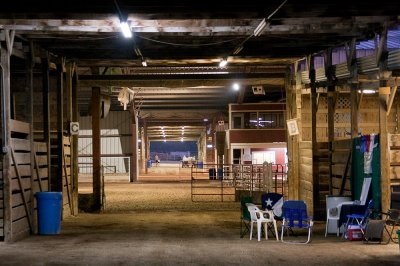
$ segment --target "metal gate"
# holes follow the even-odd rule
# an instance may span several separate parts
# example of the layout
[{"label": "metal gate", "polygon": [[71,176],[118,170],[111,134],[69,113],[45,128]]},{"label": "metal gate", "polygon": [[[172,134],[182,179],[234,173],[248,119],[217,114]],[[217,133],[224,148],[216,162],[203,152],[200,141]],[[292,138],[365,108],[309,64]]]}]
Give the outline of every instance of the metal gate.
[{"label": "metal gate", "polygon": [[238,201],[238,194],[245,192],[250,195],[257,192],[267,192],[267,191],[279,193],[285,195],[287,192],[287,165],[277,164],[225,164],[221,165],[213,164],[208,164],[200,165],[192,165],[191,172],[191,199],[195,202],[201,201],[202,202],[229,202]]}]

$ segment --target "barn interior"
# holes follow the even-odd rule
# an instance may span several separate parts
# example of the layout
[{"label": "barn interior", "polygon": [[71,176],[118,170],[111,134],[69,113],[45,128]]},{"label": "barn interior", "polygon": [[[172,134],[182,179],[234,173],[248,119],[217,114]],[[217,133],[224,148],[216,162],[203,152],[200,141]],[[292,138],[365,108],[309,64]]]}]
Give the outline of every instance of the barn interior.
[{"label": "barn interior", "polygon": [[[243,242],[236,233],[240,213],[237,192],[222,192],[210,203],[193,201],[193,179],[210,179],[210,168],[223,168],[235,164],[235,150],[256,152],[269,148],[284,147],[287,152],[285,175],[286,185],[281,187],[286,199],[303,200],[307,203],[308,211],[318,221],[316,231],[323,235],[326,212],[326,196],[331,195],[355,196],[352,183],[355,173],[353,141],[364,136],[379,135],[376,181],[372,186],[380,192],[373,197],[379,201],[379,210],[391,209],[394,188],[400,186],[399,123],[400,107],[398,93],[400,62],[400,39],[398,2],[392,1],[355,3],[346,1],[318,2],[282,0],[241,2],[215,1],[188,2],[184,1],[70,1],[14,1],[1,5],[0,16],[2,171],[0,182],[0,237],[4,243],[29,239],[41,247],[38,231],[36,192],[56,191],[62,194],[63,239],[82,234],[98,217],[82,211],[83,205],[109,222],[89,229],[90,233],[99,237],[102,232],[107,233],[104,242],[114,234],[111,229],[121,213],[141,214],[144,210],[139,207],[127,208],[120,212],[112,208],[107,211],[107,192],[117,188],[128,198],[124,186],[139,194],[143,184],[161,181],[159,186],[150,186],[154,191],[170,182],[178,189],[184,183],[190,206],[205,204],[204,211],[215,213],[206,219],[222,221],[219,215],[227,215],[227,226],[219,228],[225,234],[236,234],[227,239],[208,230],[195,247],[203,246],[200,252],[189,252],[197,261],[191,261],[189,256],[182,262],[197,264],[212,262],[200,259],[207,252],[203,247],[210,239],[218,242],[214,248],[221,249],[227,241],[235,242],[234,249],[253,249],[255,244]],[[198,141],[201,167],[173,170],[150,167],[150,144],[155,141],[181,141]],[[284,124],[269,131],[237,130],[233,127],[234,114],[245,110],[282,112]],[[346,251],[344,263],[391,263],[395,260],[396,244],[383,247],[357,246],[358,256]],[[126,179],[105,183],[105,172],[113,161],[127,165]],[[159,236],[163,239],[179,232],[180,220],[153,234],[149,228],[145,230],[152,241]],[[180,208],[176,209],[155,204],[153,211],[165,219],[177,219],[159,211],[196,214],[200,212]],[[330,243],[315,237],[319,252],[330,245],[348,250],[351,243],[329,238]],[[138,230],[133,226],[124,226],[128,221],[139,227],[143,225],[130,214],[118,229],[120,238],[128,230]],[[179,263],[166,253],[149,262],[143,257],[136,257],[141,264],[158,264],[164,261]],[[208,258],[222,264],[245,263],[240,255],[227,260],[219,259],[216,252]],[[190,227],[200,225],[189,223],[187,230],[191,232],[182,242],[198,240]],[[126,263],[130,256],[120,256],[124,259],[105,260],[105,264]],[[295,121],[297,132],[292,134],[287,127],[286,121]],[[4,245],[5,255],[9,253],[17,260],[19,253]],[[337,253],[323,254],[334,264]],[[146,208],[144,215],[149,223],[155,222]],[[272,248],[280,253],[285,246],[275,243]],[[256,265],[266,258],[264,254],[255,258]],[[100,262],[86,257],[90,265]],[[55,237],[49,241],[56,245],[60,240]],[[147,238],[137,232],[139,241]],[[298,257],[304,251],[292,250]],[[129,204],[141,205],[132,198]],[[126,23],[128,31],[124,33],[122,27]],[[314,262],[303,258],[308,266]],[[380,255],[363,257],[374,252]],[[66,263],[76,263],[77,257]],[[150,256],[151,251],[140,251]],[[367,89],[376,93],[367,95]]]}]

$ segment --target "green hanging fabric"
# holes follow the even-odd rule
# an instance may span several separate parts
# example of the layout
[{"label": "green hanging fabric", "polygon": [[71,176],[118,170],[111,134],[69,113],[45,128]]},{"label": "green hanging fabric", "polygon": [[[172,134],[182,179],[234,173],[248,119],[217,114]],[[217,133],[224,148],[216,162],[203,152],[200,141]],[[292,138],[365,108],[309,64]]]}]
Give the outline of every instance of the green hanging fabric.
[{"label": "green hanging fabric", "polygon": [[351,186],[352,200],[359,200],[360,198],[362,187],[364,175],[364,155],[362,151],[361,150],[361,137],[358,137],[353,139],[352,148],[352,158],[351,177],[350,182],[351,180]]},{"label": "green hanging fabric", "polygon": [[376,144],[373,150],[372,167],[372,198],[374,202],[374,209],[378,211],[381,211],[381,177],[380,156],[380,140],[379,136],[381,135],[376,135],[375,138],[375,144]]},{"label": "green hanging fabric", "polygon": [[364,177],[372,177],[372,181],[370,190],[368,198],[371,199],[372,198],[374,202],[374,207],[377,211],[381,209],[381,199],[380,176],[380,154],[379,135],[375,135],[374,139],[374,143],[372,153],[372,159],[371,163],[372,173],[364,173],[364,154],[365,144],[362,136],[353,139],[352,144],[352,157],[351,180],[351,184],[352,200],[359,200],[360,198]]}]

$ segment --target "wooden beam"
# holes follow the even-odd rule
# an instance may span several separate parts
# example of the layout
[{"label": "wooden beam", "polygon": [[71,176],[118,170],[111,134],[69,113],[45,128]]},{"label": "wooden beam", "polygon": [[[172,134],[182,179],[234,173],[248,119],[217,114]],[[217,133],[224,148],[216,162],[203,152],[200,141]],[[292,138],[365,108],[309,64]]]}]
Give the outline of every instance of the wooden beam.
[{"label": "wooden beam", "polygon": [[63,166],[64,148],[63,143],[64,121],[64,82],[63,67],[60,63],[57,66],[57,89],[56,87],[57,95],[57,174],[56,178],[52,180],[52,186],[54,191],[58,191],[63,192]]},{"label": "wooden beam", "polygon": [[130,112],[131,118],[131,122],[132,142],[132,147],[131,168],[130,175],[129,179],[131,183],[132,182],[137,181],[138,177],[138,130],[138,126],[137,115],[135,110],[131,109]]},{"label": "wooden beam", "polygon": [[388,101],[388,105],[387,116],[389,116],[392,106],[397,90],[397,85],[396,87],[392,87],[391,90],[390,96]]},{"label": "wooden beam", "polygon": [[101,91],[100,87],[92,87],[92,103],[91,107],[92,123],[92,138],[93,160],[93,210],[99,211],[101,208],[101,182],[102,184],[101,175],[101,154],[100,131],[100,95]]},{"label": "wooden beam", "polygon": [[48,187],[49,191],[52,191],[51,183],[51,145],[50,140],[51,142],[50,135],[50,101],[49,103],[50,95],[50,85],[49,81],[50,77],[49,60],[48,53],[42,60],[41,58],[42,66],[42,93],[43,123],[43,139],[46,144],[47,152],[47,161],[48,169],[47,167],[48,174],[47,172],[48,180]]},{"label": "wooden beam", "polygon": [[1,98],[2,102],[1,107],[1,118],[2,124],[1,128],[2,152],[4,153],[2,169],[4,186],[3,187],[3,193],[4,219],[4,241],[9,242],[13,240],[12,219],[12,205],[11,172],[12,171],[11,166],[10,141],[11,137],[10,124],[11,115],[10,110],[10,58],[11,52],[8,51],[6,46],[4,46],[0,41],[0,74],[2,74],[3,80],[0,86],[1,90]]},{"label": "wooden beam", "polygon": [[[72,158],[72,173],[73,183],[72,181],[73,187],[72,186],[73,193],[73,205],[74,207],[73,214],[78,214],[78,184],[79,186],[78,179],[78,135],[72,135],[72,142],[71,146],[72,150],[71,154]],[[77,102],[78,94],[78,80],[77,67],[74,63],[72,71],[72,122],[79,122],[79,117],[78,100]]]},{"label": "wooden beam", "polygon": [[[385,24],[382,32],[380,35],[379,43],[378,47],[375,47],[378,49],[375,49],[376,55],[376,64],[378,67],[382,60],[382,56],[384,51],[387,51],[387,33],[388,29],[386,23]],[[377,36],[375,36],[375,44]]]},{"label": "wooden beam", "polygon": [[[138,18],[136,14],[128,15],[128,20],[130,20],[130,26],[134,32],[143,33],[191,33],[199,36],[234,35],[252,35],[260,19],[247,18],[233,19],[156,19],[144,19]],[[354,16],[349,18],[337,17],[323,17],[291,18],[281,19],[275,23],[269,25],[264,34],[302,34],[309,32],[316,34],[345,32],[349,34],[361,33],[369,23],[381,23],[393,19],[389,16]],[[95,32],[109,33],[120,32],[119,21],[118,16],[114,15],[106,15],[92,19],[25,19],[17,18],[0,20],[1,29],[6,29],[19,31],[73,32],[75,33],[79,32],[86,33]]]}]

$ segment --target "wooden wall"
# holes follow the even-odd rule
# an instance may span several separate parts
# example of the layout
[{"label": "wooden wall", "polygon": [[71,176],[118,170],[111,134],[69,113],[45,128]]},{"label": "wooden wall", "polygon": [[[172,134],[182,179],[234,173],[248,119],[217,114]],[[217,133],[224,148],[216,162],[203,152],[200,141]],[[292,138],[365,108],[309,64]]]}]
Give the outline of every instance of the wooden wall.
[{"label": "wooden wall", "polygon": [[311,214],[313,207],[313,170],[312,172],[313,167],[312,142],[310,141],[300,141],[299,144],[299,149],[300,165],[299,170],[301,177],[300,176],[299,193],[299,199],[304,200],[308,207],[309,214]]},{"label": "wooden wall", "polygon": [[391,185],[400,185],[400,134],[389,134],[389,143],[390,149],[389,151],[390,155],[390,181]]}]

